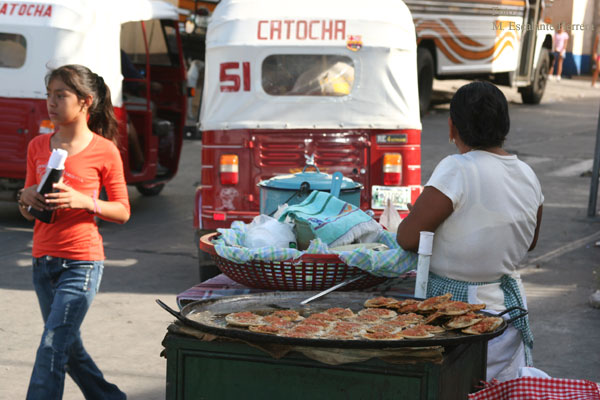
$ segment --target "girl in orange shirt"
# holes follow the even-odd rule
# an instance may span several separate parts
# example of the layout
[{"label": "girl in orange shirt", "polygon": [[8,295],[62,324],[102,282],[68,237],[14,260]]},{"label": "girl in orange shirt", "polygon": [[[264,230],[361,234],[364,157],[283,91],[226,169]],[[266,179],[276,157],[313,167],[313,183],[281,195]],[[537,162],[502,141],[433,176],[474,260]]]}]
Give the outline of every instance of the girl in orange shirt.
[{"label": "girl in orange shirt", "polygon": [[[33,236],[33,280],[44,322],[44,330],[37,353],[26,399],[62,399],[66,370],[81,389],[86,399],[126,399],[125,395],[117,386],[106,381],[100,371],[84,348],[80,336],[80,326],[99,287],[102,275],[104,254],[102,241],[94,217],[123,224],[130,218],[130,208],[121,158],[116,145],[118,132],[109,89],[101,77],[82,65],[65,65],[50,72],[46,77],[48,114],[57,129],[52,135],[37,136],[28,146],[26,183],[18,198],[21,214],[30,221],[35,218],[28,212],[29,206],[38,210],[51,210],[55,213],[53,223],[45,223],[36,219]],[[64,149],[68,153],[62,179],[54,185],[55,192],[44,195],[39,194],[36,189],[45,171],[52,149]],[[108,201],[97,199],[102,186],[107,191]]]}]

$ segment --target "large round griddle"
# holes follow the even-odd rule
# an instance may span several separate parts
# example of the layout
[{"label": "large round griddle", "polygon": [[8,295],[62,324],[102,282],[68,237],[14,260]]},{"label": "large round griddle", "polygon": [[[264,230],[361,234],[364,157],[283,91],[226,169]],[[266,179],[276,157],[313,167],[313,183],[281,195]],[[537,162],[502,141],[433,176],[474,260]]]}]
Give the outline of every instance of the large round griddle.
[{"label": "large round griddle", "polygon": [[[294,346],[310,346],[340,348],[371,349],[409,347],[444,346],[445,347],[481,341],[487,341],[502,334],[510,322],[527,314],[526,310],[520,309],[523,313],[517,317],[502,323],[497,329],[492,332],[476,335],[465,334],[457,330],[446,331],[431,338],[421,339],[379,340],[356,339],[352,340],[314,339],[294,338],[253,332],[246,329],[228,326],[225,321],[225,315],[236,312],[249,311],[264,315],[278,310],[287,309],[295,310],[304,316],[334,307],[351,308],[355,313],[363,309],[365,300],[375,297],[375,293],[353,292],[332,292],[304,306],[300,305],[301,301],[320,292],[300,291],[298,292],[272,292],[224,297],[197,301],[187,304],[178,312],[170,308],[159,300],[156,301],[164,308],[185,324],[206,333],[250,342],[278,344]],[[494,316],[486,312],[477,312],[487,316]],[[511,310],[506,310],[503,314]]]}]

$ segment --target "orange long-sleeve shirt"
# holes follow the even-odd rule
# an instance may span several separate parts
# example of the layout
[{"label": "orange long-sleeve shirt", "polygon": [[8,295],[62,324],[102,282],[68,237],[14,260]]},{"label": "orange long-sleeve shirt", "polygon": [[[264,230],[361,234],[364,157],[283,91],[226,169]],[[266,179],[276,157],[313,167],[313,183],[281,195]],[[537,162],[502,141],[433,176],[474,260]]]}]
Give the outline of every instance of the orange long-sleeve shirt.
[{"label": "orange long-sleeve shirt", "polygon": [[[82,209],[60,209],[55,211],[54,223],[48,224],[35,220],[32,257],[50,256],[79,260],[104,260],[103,242],[93,215]],[[77,191],[90,196],[100,193],[101,186],[105,187],[109,201],[118,201],[130,210],[127,188],[124,177],[122,161],[117,147],[110,141],[99,135],[95,134],[89,145],[77,154],[67,157],[63,174],[63,182]],[[28,145],[26,187],[39,183],[45,172],[51,153],[50,140],[52,135],[42,135],[33,139]]]}]

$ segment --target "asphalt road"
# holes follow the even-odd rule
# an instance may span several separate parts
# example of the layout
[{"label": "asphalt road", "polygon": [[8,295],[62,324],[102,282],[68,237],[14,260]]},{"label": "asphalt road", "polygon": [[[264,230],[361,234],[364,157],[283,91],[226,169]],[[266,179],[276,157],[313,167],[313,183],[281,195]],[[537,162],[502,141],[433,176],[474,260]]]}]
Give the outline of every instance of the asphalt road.
[{"label": "asphalt road", "polygon": [[[509,99],[512,122],[506,148],[530,164],[539,176],[545,196],[544,216],[538,246],[523,263],[522,273],[528,297],[532,327],[536,339],[533,356],[537,367],[556,377],[600,381],[600,310],[588,306],[589,295],[600,286],[600,247],[594,245],[600,239],[600,220],[586,217],[591,178],[585,174],[591,168],[600,101],[600,90],[591,89],[587,80],[565,80],[551,83],[541,106],[524,106],[513,89],[504,90]],[[82,328],[83,340],[88,350],[109,380],[119,385],[131,399],[149,400],[164,399],[166,368],[165,359],[160,357],[161,343],[172,317],[156,305],[154,301],[158,297],[175,308],[175,296],[198,282],[197,256],[192,225],[194,190],[199,178],[201,142],[191,140],[185,141],[179,172],[158,197],[144,198],[131,188],[132,219],[124,226],[105,223],[100,227],[105,241],[107,259],[102,285]],[[0,355],[0,399],[24,399],[36,349],[42,332],[42,322],[31,282],[31,245],[32,225],[21,218],[14,204],[0,202],[0,340],[4,347]],[[422,182],[426,182],[438,161],[455,150],[447,140],[447,113],[449,93],[464,82],[458,81],[436,82],[438,103],[423,121],[422,148]],[[64,400],[81,399],[81,394],[71,380],[67,379]]]}]

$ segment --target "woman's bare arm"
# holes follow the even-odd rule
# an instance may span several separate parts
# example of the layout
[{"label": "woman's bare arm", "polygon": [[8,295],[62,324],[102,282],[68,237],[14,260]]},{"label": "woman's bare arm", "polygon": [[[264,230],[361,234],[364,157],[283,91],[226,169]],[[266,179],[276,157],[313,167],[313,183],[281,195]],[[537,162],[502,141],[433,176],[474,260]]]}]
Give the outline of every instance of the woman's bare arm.
[{"label": "woman's bare arm", "polygon": [[444,220],[448,218],[453,211],[453,205],[451,200],[439,190],[430,186],[426,186],[421,194],[417,199],[408,216],[404,218],[398,228],[397,235],[397,242],[403,249],[417,252],[418,248],[420,235],[420,231],[427,231],[434,232]]},{"label": "woman's bare arm", "polygon": [[537,212],[537,221],[533,239],[531,244],[528,250],[529,251],[533,250],[536,246],[539,235],[540,227],[542,219],[543,207],[543,205],[540,205]]},{"label": "woman's bare arm", "polygon": [[104,220],[123,224],[128,221],[130,217],[130,213],[122,203],[115,201],[104,201],[99,199],[95,199],[79,192],[60,181],[60,182],[53,185],[53,189],[59,189],[60,191],[46,194],[45,198],[47,206],[53,209],[64,209],[68,208],[77,209],[84,209],[94,214]]}]

